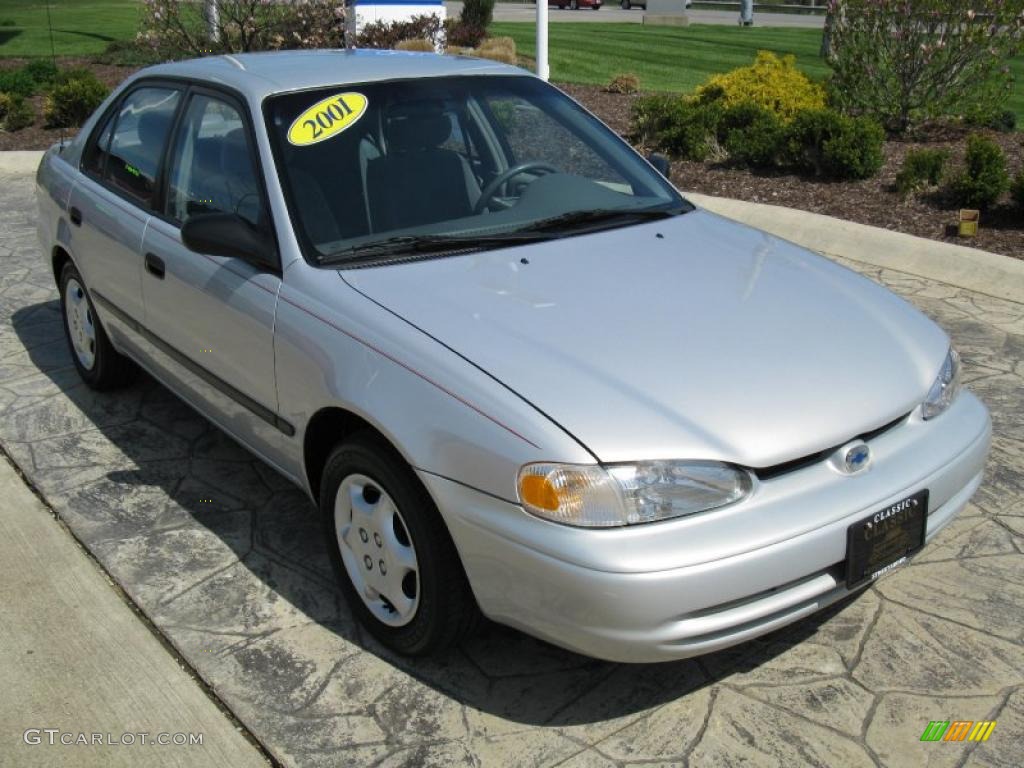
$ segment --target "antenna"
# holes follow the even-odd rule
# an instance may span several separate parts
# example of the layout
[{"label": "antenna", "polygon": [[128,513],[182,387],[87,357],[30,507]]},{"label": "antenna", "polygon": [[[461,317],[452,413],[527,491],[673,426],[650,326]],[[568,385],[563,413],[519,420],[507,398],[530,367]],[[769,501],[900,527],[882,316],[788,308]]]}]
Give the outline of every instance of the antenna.
[{"label": "antenna", "polygon": [[[57,64],[55,48],[54,35],[50,5],[50,0],[46,0],[46,8],[49,36],[51,47],[51,60],[56,70]],[[59,152],[63,151],[65,139],[64,128],[62,125],[60,128],[59,141],[60,147]]]}]

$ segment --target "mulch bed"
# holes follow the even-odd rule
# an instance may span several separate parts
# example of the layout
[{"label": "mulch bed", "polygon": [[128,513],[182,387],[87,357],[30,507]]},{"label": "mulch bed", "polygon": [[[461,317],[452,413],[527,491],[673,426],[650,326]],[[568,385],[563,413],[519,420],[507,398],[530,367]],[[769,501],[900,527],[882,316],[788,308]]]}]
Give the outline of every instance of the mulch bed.
[{"label": "mulch bed", "polygon": [[[956,209],[935,192],[902,199],[894,191],[894,179],[907,152],[916,146],[948,147],[953,165],[960,162],[964,149],[963,135],[946,135],[927,142],[889,141],[884,147],[886,162],[878,177],[858,182],[834,182],[783,173],[745,170],[714,163],[673,162],[672,181],[683,190],[805,210],[937,240],[945,240],[1024,259],[1024,214],[1011,206],[1008,198],[1000,205],[982,214],[979,236],[966,240],[955,235]],[[561,88],[589,109],[620,135],[629,133],[632,105],[639,96],[608,93],[596,86],[560,84]],[[36,125],[14,133],[0,132],[0,150],[43,149],[59,140],[61,131],[41,128],[41,116]],[[133,72],[134,68],[96,64],[86,58],[63,59],[60,66],[89,66],[103,83],[113,87]],[[989,134],[1004,149],[1012,174],[1024,166],[1024,132]],[[20,60],[0,60],[0,69],[21,65]],[[42,96],[32,98],[38,115],[42,113]]]},{"label": "mulch bed", "polygon": [[[0,131],[0,151],[13,150],[38,150],[47,148],[61,139],[62,133],[65,139],[70,139],[76,133],[76,129],[47,129],[42,126],[43,96],[38,94],[30,98],[38,121],[34,125],[16,132]],[[123,67],[98,64],[86,57],[63,57],[58,61],[61,68],[87,67],[106,85],[113,88],[136,70],[132,67]],[[0,63],[0,70],[18,68],[28,60],[20,59],[2,59]]]},{"label": "mulch bed", "polygon": [[[954,232],[959,210],[936,192],[901,199],[894,189],[894,179],[907,152],[915,147],[946,148],[951,154],[949,163],[954,166],[961,162],[965,147],[962,135],[946,135],[925,142],[905,141],[887,141],[884,148],[885,163],[879,175],[871,179],[857,182],[833,182],[785,173],[746,170],[709,162],[674,161],[671,180],[682,190],[795,208],[928,238],[961,244],[1024,259],[1024,213],[1012,206],[1008,196],[994,209],[982,213],[980,231],[976,238],[962,239]],[[593,112],[622,136],[629,132],[632,103],[640,96],[608,93],[595,86],[559,85],[568,93]],[[1024,167],[1024,132],[1011,133],[985,132],[1004,149],[1011,174]]]}]

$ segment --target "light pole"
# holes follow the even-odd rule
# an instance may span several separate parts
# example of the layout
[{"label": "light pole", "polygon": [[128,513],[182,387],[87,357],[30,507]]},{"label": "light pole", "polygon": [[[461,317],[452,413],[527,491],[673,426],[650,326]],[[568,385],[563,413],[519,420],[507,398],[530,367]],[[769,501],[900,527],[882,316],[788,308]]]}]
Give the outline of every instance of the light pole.
[{"label": "light pole", "polygon": [[219,32],[219,9],[218,0],[205,0],[204,9],[204,15],[208,30],[208,37],[213,42],[219,42],[220,37]]},{"label": "light pole", "polygon": [[548,0],[536,0],[536,74],[546,82],[549,78],[548,51]]},{"label": "light pole", "polygon": [[753,0],[741,0],[740,7],[740,17],[739,22],[741,26],[752,26],[753,22]]}]

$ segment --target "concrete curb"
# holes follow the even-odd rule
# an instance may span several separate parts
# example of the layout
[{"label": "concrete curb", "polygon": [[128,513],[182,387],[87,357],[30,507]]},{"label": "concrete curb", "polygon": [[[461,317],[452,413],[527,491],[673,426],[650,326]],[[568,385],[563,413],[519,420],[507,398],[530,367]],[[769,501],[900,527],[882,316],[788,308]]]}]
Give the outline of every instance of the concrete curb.
[{"label": "concrete curb", "polygon": [[29,173],[34,174],[38,167],[41,159],[44,153],[43,151],[32,150],[30,151],[0,151],[0,173],[5,173],[22,174]]},{"label": "concrete curb", "polygon": [[1024,261],[977,249],[918,237],[818,214],[782,207],[686,192],[689,199],[709,211],[763,230],[818,252],[931,279],[998,298],[1024,304]]}]

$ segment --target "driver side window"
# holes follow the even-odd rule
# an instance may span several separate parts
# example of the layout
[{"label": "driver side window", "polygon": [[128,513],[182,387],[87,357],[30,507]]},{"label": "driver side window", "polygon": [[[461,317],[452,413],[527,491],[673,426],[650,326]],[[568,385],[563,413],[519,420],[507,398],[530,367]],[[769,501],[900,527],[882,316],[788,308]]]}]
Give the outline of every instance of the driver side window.
[{"label": "driver side window", "polygon": [[216,212],[235,213],[259,229],[262,223],[262,197],[252,149],[244,121],[236,108],[227,102],[201,93],[190,99],[173,148],[168,174],[167,215],[178,222],[183,222],[191,215]]}]

